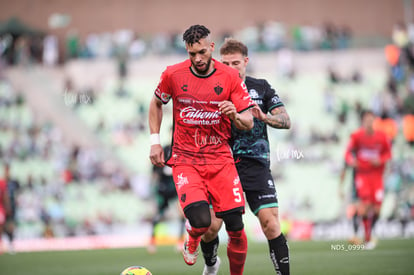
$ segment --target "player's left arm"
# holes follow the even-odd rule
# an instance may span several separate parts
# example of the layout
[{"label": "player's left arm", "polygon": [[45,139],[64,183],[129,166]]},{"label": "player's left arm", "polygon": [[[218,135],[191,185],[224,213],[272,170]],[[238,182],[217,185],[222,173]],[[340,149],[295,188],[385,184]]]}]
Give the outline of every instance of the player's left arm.
[{"label": "player's left arm", "polygon": [[254,124],[253,119],[252,113],[251,113],[250,109],[245,110],[245,111],[238,113],[236,108],[234,104],[230,101],[223,101],[218,106],[221,113],[222,113],[229,117],[232,122],[234,123],[235,127],[241,130],[250,130],[252,129]]},{"label": "player's left arm", "polygon": [[274,128],[281,129],[290,129],[291,125],[290,117],[289,116],[284,106],[280,106],[275,108],[271,110],[270,114],[266,114],[261,111],[260,107],[256,105],[253,109],[252,111],[254,116],[268,125]]},{"label": "player's left arm", "polygon": [[381,164],[385,164],[388,160],[390,160],[392,155],[391,150],[391,141],[386,138],[385,136],[384,141],[383,150],[381,152],[380,158],[380,162]]},{"label": "player's left arm", "polygon": [[262,83],[262,88],[264,92],[264,96],[263,98],[264,108],[268,112],[264,113],[257,103],[252,111],[254,116],[271,127],[279,129],[290,129],[291,125],[290,118],[284,106],[275,89],[274,90],[267,81],[263,80]]}]

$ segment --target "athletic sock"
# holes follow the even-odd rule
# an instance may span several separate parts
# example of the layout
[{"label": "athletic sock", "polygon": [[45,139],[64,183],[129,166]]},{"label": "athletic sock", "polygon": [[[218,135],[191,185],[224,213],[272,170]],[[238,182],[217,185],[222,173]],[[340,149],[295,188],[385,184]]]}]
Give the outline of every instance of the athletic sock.
[{"label": "athletic sock", "polygon": [[365,241],[368,242],[372,239],[371,238],[372,219],[371,219],[367,217],[363,217],[362,219],[364,227],[365,233]]},{"label": "athletic sock", "polygon": [[356,214],[354,214],[352,218],[353,230],[354,230],[354,234],[356,237],[358,233],[359,223],[359,216]]},{"label": "athletic sock", "polygon": [[201,240],[200,244],[204,259],[205,259],[205,264],[208,266],[212,266],[216,263],[217,259],[218,250],[219,244],[219,240],[218,235],[215,239],[208,243]]},{"label": "athletic sock", "polygon": [[289,249],[287,243],[287,241],[282,232],[279,236],[271,240],[268,240],[268,242],[270,253],[270,257],[274,265],[276,273],[279,274],[283,275],[290,274],[289,257]]},{"label": "athletic sock", "polygon": [[242,275],[244,270],[244,266],[246,258],[247,252],[247,237],[245,233],[244,229],[238,231],[227,231],[229,238],[227,249],[227,253],[229,261],[230,267],[230,275]]},{"label": "athletic sock", "polygon": [[377,214],[373,214],[372,218],[371,227],[371,232],[374,227],[379,218],[379,215]]}]

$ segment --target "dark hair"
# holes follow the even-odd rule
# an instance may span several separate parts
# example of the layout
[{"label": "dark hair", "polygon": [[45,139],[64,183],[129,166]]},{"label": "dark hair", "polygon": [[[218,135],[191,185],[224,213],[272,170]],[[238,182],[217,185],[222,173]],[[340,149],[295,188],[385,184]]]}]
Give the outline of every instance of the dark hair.
[{"label": "dark hair", "polygon": [[241,42],[235,39],[231,38],[226,38],[223,45],[221,46],[220,50],[220,54],[223,55],[229,54],[240,53],[244,56],[248,56],[248,49],[246,45],[245,45]]},{"label": "dark hair", "polygon": [[183,39],[187,44],[191,46],[195,43],[198,43],[200,39],[206,38],[210,33],[209,29],[202,25],[193,25],[185,31],[183,35]]},{"label": "dark hair", "polygon": [[364,109],[366,110],[362,110],[360,113],[360,120],[362,121],[365,116],[369,114],[375,116],[374,112],[372,110]]}]

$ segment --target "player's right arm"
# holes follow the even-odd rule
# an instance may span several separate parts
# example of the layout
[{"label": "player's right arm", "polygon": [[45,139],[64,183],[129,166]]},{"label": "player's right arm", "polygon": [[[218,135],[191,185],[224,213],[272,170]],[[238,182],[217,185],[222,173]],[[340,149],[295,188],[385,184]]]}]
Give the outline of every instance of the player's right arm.
[{"label": "player's right arm", "polygon": [[158,167],[163,167],[165,162],[164,157],[164,151],[160,143],[159,135],[160,131],[161,124],[163,116],[162,101],[158,97],[154,95],[150,103],[149,108],[149,127],[151,136],[151,140],[150,159],[153,165],[160,166]]},{"label": "player's right arm", "polygon": [[347,164],[345,163],[340,173],[339,185],[339,189],[338,193],[340,198],[343,199],[344,199],[345,195],[343,189],[345,177],[347,168]]},{"label": "player's right arm", "polygon": [[11,206],[8,189],[6,181],[4,181],[0,183],[0,195],[2,196],[1,201],[3,205],[4,209],[6,213],[6,215],[10,215],[11,213]]}]

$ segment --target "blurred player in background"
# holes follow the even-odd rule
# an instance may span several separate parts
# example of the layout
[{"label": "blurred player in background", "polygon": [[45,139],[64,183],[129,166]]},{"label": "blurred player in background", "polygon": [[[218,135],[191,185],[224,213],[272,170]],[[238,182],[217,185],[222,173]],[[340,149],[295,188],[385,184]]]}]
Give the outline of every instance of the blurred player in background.
[{"label": "blurred player in background", "polygon": [[[229,141],[231,134],[231,120],[238,129],[249,130],[253,127],[253,118],[250,109],[253,105],[244,82],[239,77],[237,71],[212,58],[214,47],[207,28],[201,25],[193,25],[182,35],[190,59],[168,67],[163,73],[149,108],[149,125],[151,136],[150,158],[153,164],[163,167],[166,163],[171,166],[180,204],[189,223],[187,228],[188,236],[183,252],[184,261],[189,265],[193,265],[197,260],[199,243],[203,234],[207,231],[211,223],[210,201],[217,216],[224,220],[229,239],[227,250],[231,275],[243,274],[247,251],[247,239],[242,218],[245,203],[241,184],[234,162]],[[166,159],[159,141],[159,135],[163,112],[162,105],[167,103],[173,99],[173,118],[174,122],[172,154],[170,159]]]},{"label": "blurred player in background", "polygon": [[[169,207],[170,202],[176,204],[177,194],[172,174],[172,169],[168,166],[160,167],[154,165],[152,174],[153,180],[156,184],[157,202],[157,214],[153,217],[152,224],[152,231],[151,236],[150,243],[147,249],[149,253],[156,253],[156,227],[159,223],[165,216],[165,210]],[[179,209],[181,222],[180,224],[179,239],[180,250],[181,250],[184,236],[185,223],[185,219],[182,214],[181,209]],[[168,157],[171,153],[171,146],[164,146],[164,156]]]},{"label": "blurred player in background", "polygon": [[361,240],[358,237],[358,232],[360,220],[357,209],[358,203],[358,199],[355,181],[355,168],[350,166],[345,162],[340,174],[339,191],[339,196],[341,200],[345,200],[344,183],[347,170],[351,170],[351,194],[349,199],[349,203],[346,208],[346,215],[348,219],[352,219],[353,235],[349,242],[352,244],[360,244]]},{"label": "blurred player in background", "polygon": [[375,131],[373,127],[375,116],[372,111],[363,111],[361,114],[361,127],[352,134],[346,149],[345,157],[346,163],[350,166],[355,168],[355,181],[358,198],[358,215],[362,218],[365,234],[365,248],[370,249],[374,248],[376,244],[371,239],[371,235],[372,229],[379,217],[382,202],[384,195],[383,175],[387,161],[391,158],[391,147],[390,142],[385,133],[379,131]]},{"label": "blurred player in background", "polygon": [[0,254],[4,253],[3,252],[2,239],[3,232],[6,222],[6,217],[11,214],[10,206],[10,202],[6,179],[1,179],[0,177]]},{"label": "blurred player in background", "polygon": [[8,216],[7,214],[6,222],[4,230],[8,238],[9,242],[9,251],[12,255],[15,253],[14,248],[14,235],[16,224],[17,201],[18,193],[20,189],[20,185],[18,181],[10,176],[10,164],[6,163],[4,166],[4,178],[7,184],[9,201],[10,203],[10,212]]},{"label": "blurred player in background", "polygon": [[[252,111],[254,116],[254,128],[249,131],[242,131],[232,126],[232,145],[233,155],[247,201],[252,212],[258,217],[263,231],[268,241],[269,253],[275,269],[276,274],[289,274],[289,251],[286,240],[281,231],[278,208],[278,201],[274,181],[270,169],[270,149],[267,131],[267,125],[279,129],[289,129],[291,122],[284,105],[275,91],[266,80],[252,78],[246,75],[246,70],[249,59],[247,47],[242,43],[234,39],[226,39],[224,45],[220,48],[221,62],[239,71],[240,78],[244,80],[250,95],[255,104]],[[217,274],[220,263],[217,253],[219,243],[218,232],[222,224],[222,220],[212,216],[213,222],[208,232],[202,237],[201,246],[206,265],[203,274]]]}]

